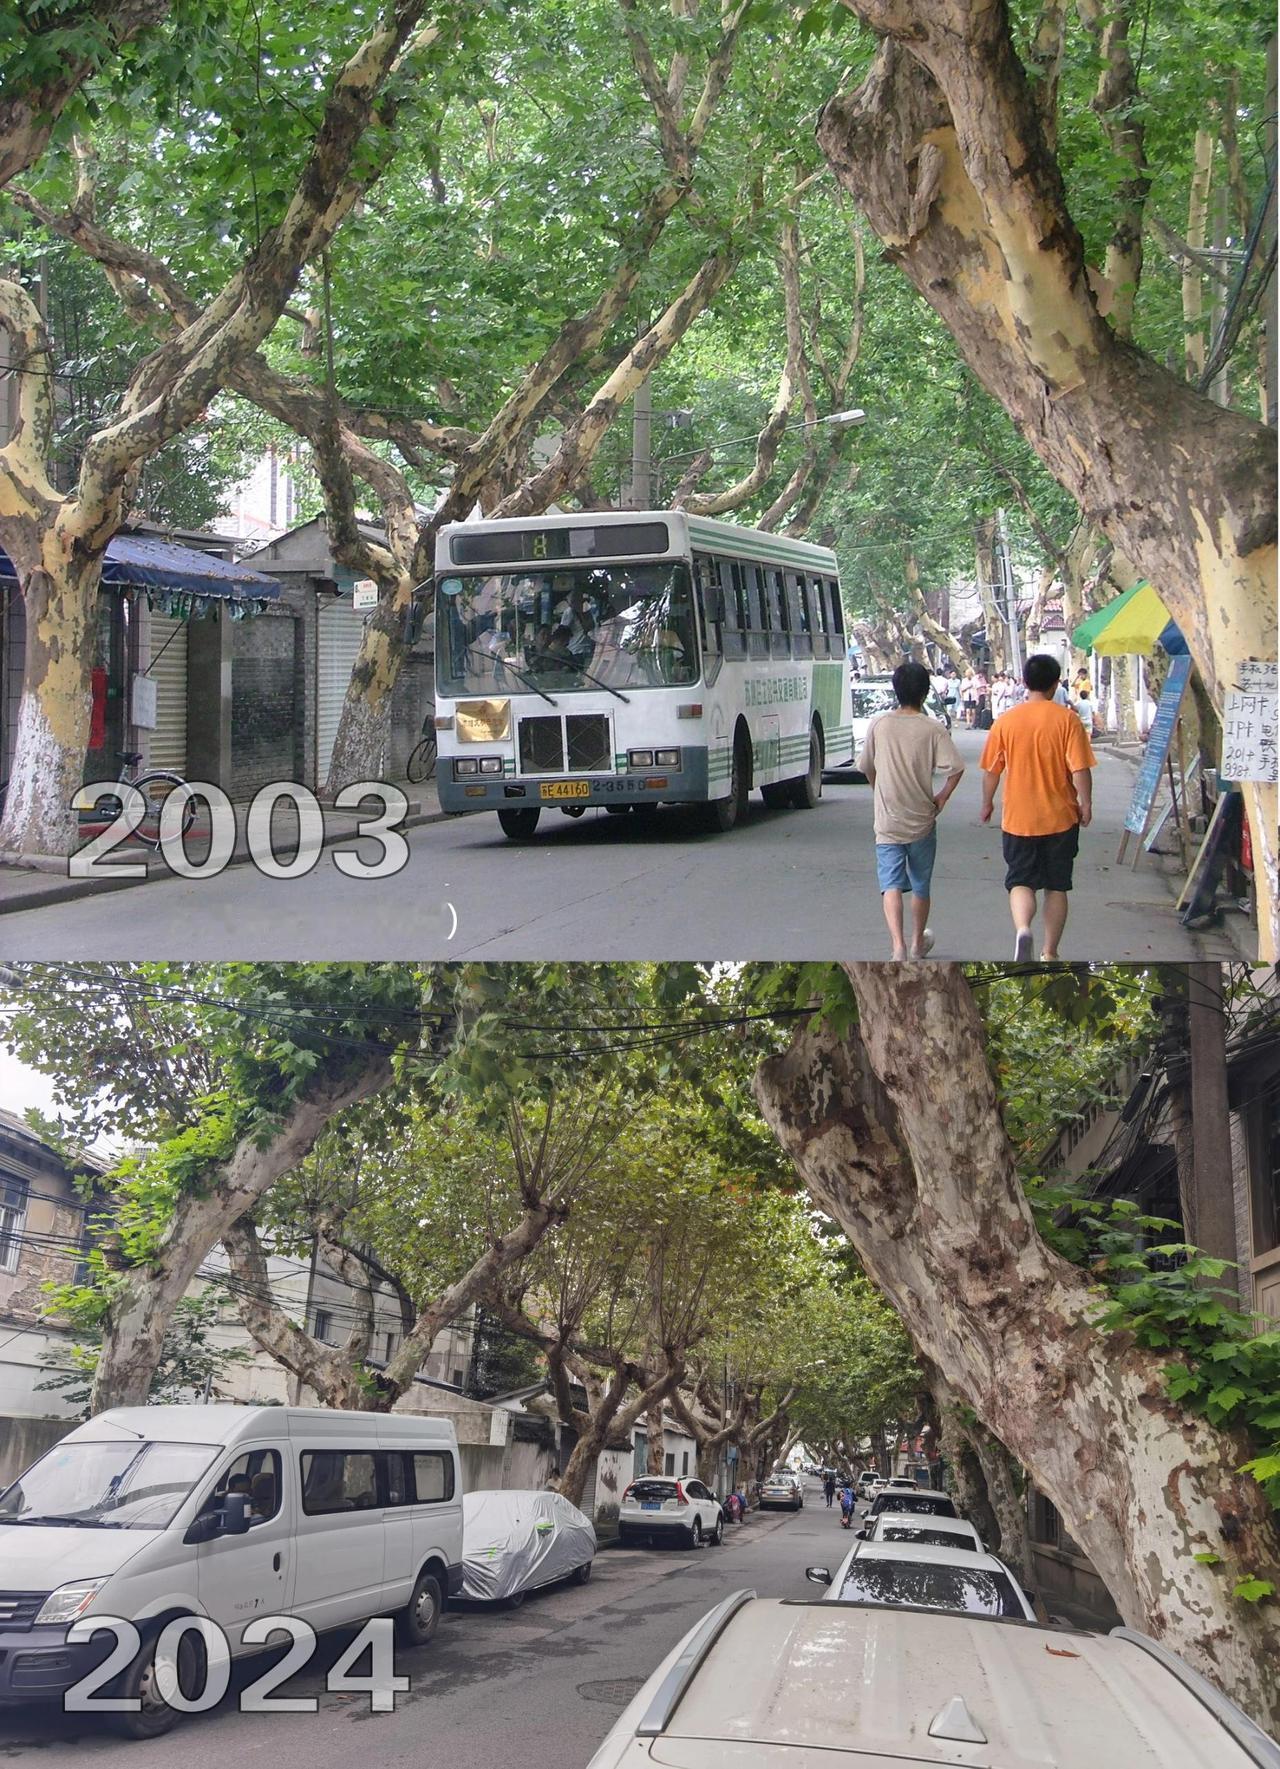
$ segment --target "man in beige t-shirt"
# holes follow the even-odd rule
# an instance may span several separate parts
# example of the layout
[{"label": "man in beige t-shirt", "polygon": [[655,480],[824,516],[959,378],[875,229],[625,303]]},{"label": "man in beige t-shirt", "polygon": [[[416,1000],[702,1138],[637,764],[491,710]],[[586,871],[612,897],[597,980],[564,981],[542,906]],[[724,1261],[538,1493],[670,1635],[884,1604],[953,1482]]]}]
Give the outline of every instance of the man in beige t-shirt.
[{"label": "man in beige t-shirt", "polygon": [[[893,943],[893,959],[924,958],[933,946],[933,936],[927,925],[931,898],[931,878],[936,852],[936,819],[962,777],[964,766],[948,731],[922,711],[931,686],[925,666],[909,660],[898,667],[892,678],[898,709],[873,720],[855,765],[873,787],[877,869],[885,919]],[[909,952],[904,939],[903,894],[909,887],[912,898],[912,938]],[[939,771],[947,775],[944,786],[936,793],[932,782]]]}]

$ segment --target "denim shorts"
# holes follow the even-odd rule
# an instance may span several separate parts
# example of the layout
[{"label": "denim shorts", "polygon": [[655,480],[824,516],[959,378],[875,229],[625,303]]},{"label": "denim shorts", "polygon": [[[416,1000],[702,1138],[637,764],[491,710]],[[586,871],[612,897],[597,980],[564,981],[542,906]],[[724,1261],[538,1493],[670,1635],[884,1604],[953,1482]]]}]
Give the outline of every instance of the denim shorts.
[{"label": "denim shorts", "polygon": [[893,889],[910,892],[917,897],[928,897],[931,893],[931,878],[936,856],[936,828],[927,835],[907,844],[875,844],[879,889],[883,892]]}]

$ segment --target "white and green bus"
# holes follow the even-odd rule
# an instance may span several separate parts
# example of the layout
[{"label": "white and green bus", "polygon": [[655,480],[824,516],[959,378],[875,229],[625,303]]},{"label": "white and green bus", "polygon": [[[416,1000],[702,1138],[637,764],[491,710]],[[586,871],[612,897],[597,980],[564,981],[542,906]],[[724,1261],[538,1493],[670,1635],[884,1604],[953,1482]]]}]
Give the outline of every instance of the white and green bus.
[{"label": "white and green bus", "polygon": [[623,511],[467,522],[444,527],[438,536],[436,583],[436,717],[440,805],[449,812],[495,810],[507,835],[527,839],[546,808],[578,815],[593,805],[618,813],[669,803],[702,804],[710,827],[732,829],[755,786],[770,806],[813,807],[821,795],[823,770],[852,760],[852,725],[847,647],[835,556],[826,548],[676,511]]}]

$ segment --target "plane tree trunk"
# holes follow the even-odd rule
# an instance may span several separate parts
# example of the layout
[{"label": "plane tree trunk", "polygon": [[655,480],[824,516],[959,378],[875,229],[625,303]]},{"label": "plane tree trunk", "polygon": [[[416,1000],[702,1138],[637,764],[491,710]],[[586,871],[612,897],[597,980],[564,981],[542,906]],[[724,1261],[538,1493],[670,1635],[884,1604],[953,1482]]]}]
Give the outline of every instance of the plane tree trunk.
[{"label": "plane tree trunk", "polygon": [[960,967],[848,965],[861,1023],[847,1038],[824,1026],[798,1028],[787,1051],[762,1063],[755,1086],[762,1111],[817,1201],[847,1232],[864,1269],[898,1311],[912,1339],[1055,1505],[1103,1579],[1127,1622],[1166,1642],[1267,1727],[1280,1722],[1280,1685],[1270,1672],[1280,1652],[1280,1614],[1275,1603],[1249,1604],[1231,1597],[1234,1580],[1246,1574],[1275,1575],[1280,1537],[1260,1486],[1238,1471],[1251,1452],[1242,1435],[1216,1429],[1169,1398],[1163,1377],[1164,1357],[1091,1323],[1098,1304],[1091,1277],[1052,1252],[1038,1234],[1004,1128],[977,1007]]},{"label": "plane tree trunk", "polygon": [[[819,118],[818,139],[839,180],[863,210],[886,250],[950,329],[965,360],[1049,470],[1141,575],[1159,585],[1219,708],[1243,661],[1275,658],[1277,642],[1275,434],[1256,421],[1217,405],[1112,331],[1098,310],[1058,164],[1047,143],[1030,84],[1013,44],[1006,4],[975,7],[962,0],[848,0],[849,8],[884,37],[870,72],[858,89],[832,98]],[[1250,786],[1246,792],[1259,884],[1261,957],[1275,958],[1280,880],[1275,786]]]},{"label": "plane tree trunk", "polygon": [[388,1084],[393,1074],[389,1058],[380,1056],[338,1074],[320,1071],[266,1135],[259,1120],[242,1135],[227,1160],[201,1183],[199,1190],[182,1194],[146,1263],[118,1272],[102,1325],[103,1340],[92,1387],[90,1409],[95,1414],[113,1406],[145,1405],[161,1354],[164,1335],[176,1304],[182,1299],[201,1265],[237,1219],[253,1208],[275,1181],[299,1163],[334,1116]]}]

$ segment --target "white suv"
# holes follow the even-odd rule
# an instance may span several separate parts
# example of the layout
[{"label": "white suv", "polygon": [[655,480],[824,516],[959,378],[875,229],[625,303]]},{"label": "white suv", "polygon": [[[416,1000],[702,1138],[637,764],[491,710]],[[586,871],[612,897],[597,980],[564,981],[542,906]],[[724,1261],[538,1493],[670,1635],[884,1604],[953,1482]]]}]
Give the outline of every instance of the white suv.
[{"label": "white suv", "polygon": [[720,1503],[703,1483],[695,1479],[649,1475],[635,1480],[624,1490],[619,1511],[619,1540],[624,1546],[640,1541],[677,1541],[694,1549],[706,1541],[717,1546],[723,1541],[724,1519]]},{"label": "white suv", "polygon": [[727,1763],[770,1769],[817,1762],[833,1769],[940,1769],[940,1765],[1037,1765],[1041,1769],[1268,1769],[1280,1769],[1280,1751],[1249,1718],[1164,1646],[1127,1628],[1105,1635],[1019,1622],[878,1605],[807,1603],[762,1598],[744,1590],[726,1599],[677,1644],[622,1714],[591,1761],[591,1769],[723,1769]]}]

